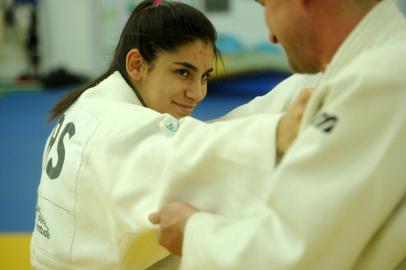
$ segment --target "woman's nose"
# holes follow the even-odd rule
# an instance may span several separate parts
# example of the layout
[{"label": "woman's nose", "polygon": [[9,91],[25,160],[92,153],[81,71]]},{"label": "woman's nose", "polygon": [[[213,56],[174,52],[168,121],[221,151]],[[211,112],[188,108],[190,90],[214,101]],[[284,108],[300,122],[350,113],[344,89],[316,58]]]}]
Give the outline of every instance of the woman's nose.
[{"label": "woman's nose", "polygon": [[193,84],[193,86],[190,86],[190,90],[189,88],[185,93],[186,97],[187,97],[194,100],[197,103],[204,99],[206,95],[207,91],[207,85],[206,81],[202,82],[203,81],[199,81],[198,83]]}]

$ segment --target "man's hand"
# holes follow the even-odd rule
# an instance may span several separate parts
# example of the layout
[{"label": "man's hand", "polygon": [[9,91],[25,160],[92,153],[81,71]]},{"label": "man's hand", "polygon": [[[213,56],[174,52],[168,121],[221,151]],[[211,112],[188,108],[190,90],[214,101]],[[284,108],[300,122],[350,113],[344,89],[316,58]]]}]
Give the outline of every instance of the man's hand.
[{"label": "man's hand", "polygon": [[308,101],[316,89],[303,89],[286,113],[281,119],[278,126],[277,133],[277,153],[280,157],[284,155],[291,145],[296,138],[300,125],[303,115],[305,109]]},{"label": "man's hand", "polygon": [[157,212],[150,215],[149,219],[152,224],[156,224],[160,226],[159,233],[159,238],[158,240],[159,244],[166,248],[170,253],[174,255],[181,256],[182,254],[183,239],[184,231],[186,223],[191,216],[199,210],[187,204],[175,202],[165,205]]}]

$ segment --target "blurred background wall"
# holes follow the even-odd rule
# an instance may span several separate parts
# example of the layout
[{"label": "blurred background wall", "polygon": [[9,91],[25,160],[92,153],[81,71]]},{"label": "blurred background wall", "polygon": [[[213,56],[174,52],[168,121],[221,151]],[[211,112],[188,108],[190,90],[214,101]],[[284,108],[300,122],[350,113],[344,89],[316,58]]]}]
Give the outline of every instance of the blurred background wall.
[{"label": "blurred background wall", "polygon": [[[32,73],[32,69],[27,62],[23,46],[31,23],[29,15],[34,5],[36,5],[38,20],[37,28],[39,40],[37,45],[40,58],[39,72],[43,74],[62,67],[74,73],[93,77],[105,69],[110,61],[121,30],[130,12],[139,1],[133,0],[0,0],[0,19],[0,50],[0,79],[11,79],[25,73]],[[286,57],[279,46],[270,45],[267,39],[267,31],[263,21],[263,9],[252,0],[179,0],[196,7],[203,11],[213,22],[219,33],[218,45],[225,55],[226,67],[231,72],[264,69],[269,69],[287,71],[288,67]],[[5,17],[10,17],[6,11],[12,3],[17,3],[14,13],[14,22],[12,27],[3,21]],[[397,0],[402,10],[406,12],[406,0]],[[21,50],[15,49],[21,46]]]},{"label": "blurred background wall", "polygon": [[[58,0],[42,0],[39,5],[42,22],[40,29],[41,36],[44,37],[42,47],[43,69],[48,70],[63,65],[75,71],[82,72],[89,75],[97,75],[106,68],[112,56],[112,52],[117,42],[121,30],[129,14],[139,1],[121,0],[112,1],[108,0]],[[267,40],[267,31],[263,21],[261,7],[250,0],[218,0],[214,1],[198,0],[185,0],[183,1],[200,9],[207,14],[216,27],[219,33],[219,45],[225,55],[236,54],[245,54],[256,50],[264,52],[268,49],[268,54],[276,53],[279,58],[283,52],[276,45],[273,51]],[[268,61],[262,57],[258,57],[247,63],[238,63],[246,66],[256,62],[257,67],[264,65],[272,65],[272,61]],[[286,59],[283,59],[283,63],[277,62],[283,68],[287,68]],[[234,65],[230,68],[239,68]]]},{"label": "blurred background wall", "polygon": [[[44,70],[63,64],[75,71],[79,71],[91,75],[97,74],[104,70],[109,62],[120,32],[129,14],[138,1],[124,0],[42,0],[40,4],[41,16],[44,22],[41,28],[41,35],[45,37],[42,49]],[[267,32],[262,14],[264,10],[258,5],[253,4],[253,0],[184,0],[182,1],[200,9],[209,17],[219,32],[219,40],[218,45],[225,54],[227,59],[231,57],[232,61],[225,61],[231,72],[249,69],[270,68],[280,70],[288,70],[286,58],[280,47],[269,44],[267,37]],[[406,12],[406,0],[398,0],[400,6]],[[235,53],[239,57],[232,57]],[[241,54],[246,56],[241,59]]]},{"label": "blurred background wall", "polygon": [[[67,68],[71,72],[93,77],[105,69],[110,61],[121,30],[129,14],[139,1],[127,0],[41,0],[21,3],[14,9],[16,20],[13,28],[18,30],[20,37],[11,37],[10,26],[2,27],[0,38],[7,32],[6,44],[13,44],[13,47],[24,47],[24,36],[29,28],[29,13],[32,8],[33,3],[37,3],[36,7],[38,16],[38,49],[41,61],[39,69],[41,73],[46,73],[61,67]],[[228,61],[230,71],[240,70],[243,65],[243,69],[273,68],[287,70],[287,64],[286,59],[280,47],[270,45],[267,39],[267,31],[263,21],[262,8],[251,0],[180,0],[202,10],[213,22],[219,33],[219,47],[227,57],[234,55],[251,55],[244,58],[234,57],[236,61]],[[6,79],[29,72],[23,50],[18,51],[3,47],[3,60],[0,64],[0,79]],[[10,61],[12,66],[5,67]],[[11,3],[11,0],[2,0],[2,1]]]}]

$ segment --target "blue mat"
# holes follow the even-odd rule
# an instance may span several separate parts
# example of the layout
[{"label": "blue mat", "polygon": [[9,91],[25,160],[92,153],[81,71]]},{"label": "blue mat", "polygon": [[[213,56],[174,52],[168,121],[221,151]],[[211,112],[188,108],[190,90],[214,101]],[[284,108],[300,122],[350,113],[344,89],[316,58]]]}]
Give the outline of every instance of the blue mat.
[{"label": "blue mat", "polygon": [[36,92],[30,93],[17,93],[0,96],[0,167],[0,208],[1,212],[0,227],[0,231],[14,232],[29,231],[33,228],[35,208],[35,198],[37,186],[40,176],[40,172],[42,153],[42,149],[48,134],[51,130],[51,126],[47,125],[47,113],[50,107],[62,93]]}]

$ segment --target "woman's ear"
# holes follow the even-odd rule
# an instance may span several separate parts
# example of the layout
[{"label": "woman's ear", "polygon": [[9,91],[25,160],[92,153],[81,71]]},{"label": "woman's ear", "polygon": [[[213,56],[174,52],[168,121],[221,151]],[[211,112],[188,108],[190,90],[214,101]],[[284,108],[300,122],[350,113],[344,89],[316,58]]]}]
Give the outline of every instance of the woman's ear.
[{"label": "woman's ear", "polygon": [[135,48],[130,50],[127,54],[126,59],[126,69],[128,76],[132,79],[136,81],[142,80],[143,79],[147,69],[146,63],[143,58],[139,50]]}]

